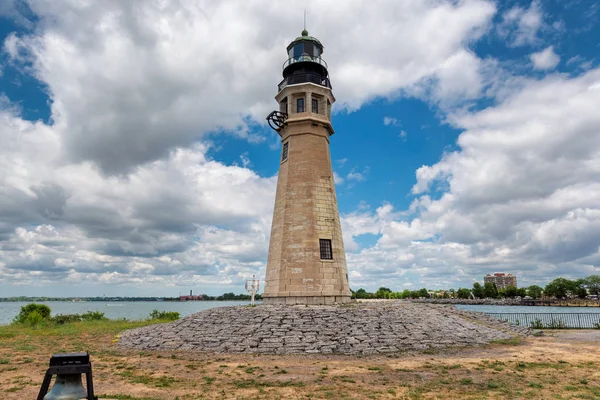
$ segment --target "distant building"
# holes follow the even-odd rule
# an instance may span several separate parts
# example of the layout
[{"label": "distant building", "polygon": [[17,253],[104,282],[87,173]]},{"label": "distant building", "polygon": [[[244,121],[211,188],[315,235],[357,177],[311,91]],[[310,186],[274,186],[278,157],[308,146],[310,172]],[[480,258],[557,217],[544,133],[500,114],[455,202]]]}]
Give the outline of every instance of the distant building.
[{"label": "distant building", "polygon": [[488,274],[484,277],[484,283],[495,283],[497,290],[504,289],[509,286],[517,287],[517,277],[509,273],[508,274],[502,273],[494,273],[494,275]]},{"label": "distant building", "polygon": [[179,300],[182,301],[194,301],[203,300],[203,299],[205,295],[201,294],[202,295],[193,295],[193,293],[191,289],[189,295],[180,295]]},{"label": "distant building", "polygon": [[192,301],[203,300],[204,296],[205,295],[187,295],[183,296],[183,295],[179,297],[180,302],[181,301]]}]

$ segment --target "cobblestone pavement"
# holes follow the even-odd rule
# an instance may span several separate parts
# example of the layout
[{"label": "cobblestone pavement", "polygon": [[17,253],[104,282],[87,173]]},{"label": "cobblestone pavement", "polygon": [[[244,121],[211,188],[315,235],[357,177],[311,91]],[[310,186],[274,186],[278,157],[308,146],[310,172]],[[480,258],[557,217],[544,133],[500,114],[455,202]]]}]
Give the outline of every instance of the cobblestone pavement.
[{"label": "cobblestone pavement", "polygon": [[483,345],[495,340],[507,339],[530,332],[527,328],[512,327],[505,323],[478,313],[458,310],[451,306],[418,304],[403,302],[371,303],[340,306],[272,306],[262,305],[255,307],[240,306],[216,308],[202,311],[172,323],[149,326],[124,332],[119,339],[119,346],[146,350],[161,349],[193,350],[226,353],[308,354],[313,353],[363,354],[388,353],[444,347]]}]

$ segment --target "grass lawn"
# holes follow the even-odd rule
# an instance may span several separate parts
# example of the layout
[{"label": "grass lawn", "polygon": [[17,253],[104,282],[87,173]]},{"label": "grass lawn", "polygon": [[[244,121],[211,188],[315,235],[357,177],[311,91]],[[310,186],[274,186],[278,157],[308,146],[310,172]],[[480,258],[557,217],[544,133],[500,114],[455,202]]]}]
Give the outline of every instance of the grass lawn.
[{"label": "grass lawn", "polygon": [[332,355],[293,356],[257,355],[225,355],[194,352],[158,352],[123,350],[115,344],[119,332],[157,322],[91,321],[44,328],[33,328],[21,326],[0,326],[0,399],[32,399],[36,397],[51,354],[89,350],[92,358],[96,394],[106,399],[390,399],[600,399],[600,331],[558,331],[544,337],[533,337],[508,343],[498,343],[486,347],[384,356],[355,357]]}]

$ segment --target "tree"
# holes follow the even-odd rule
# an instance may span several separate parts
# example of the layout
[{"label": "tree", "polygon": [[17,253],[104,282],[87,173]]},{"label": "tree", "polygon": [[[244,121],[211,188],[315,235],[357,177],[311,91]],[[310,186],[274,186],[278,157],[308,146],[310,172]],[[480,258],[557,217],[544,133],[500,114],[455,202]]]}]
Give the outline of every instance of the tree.
[{"label": "tree", "polygon": [[469,289],[465,288],[459,288],[457,292],[457,295],[459,299],[466,299],[470,298],[471,292]]},{"label": "tree", "polygon": [[484,293],[483,288],[479,282],[475,282],[473,285],[473,287],[472,292],[475,298],[482,298],[484,297]]},{"label": "tree", "polygon": [[541,297],[543,290],[540,286],[534,285],[532,285],[527,288],[527,295],[533,298],[533,299],[537,299],[541,298]]},{"label": "tree", "polygon": [[584,279],[584,282],[591,295],[600,295],[600,275],[592,275]]},{"label": "tree", "polygon": [[359,288],[355,293],[355,298],[358,299],[363,299],[368,298],[368,293],[363,288]]},{"label": "tree", "polygon": [[222,296],[223,300],[236,300],[236,295],[232,292],[228,292],[230,293],[224,293]]},{"label": "tree", "polygon": [[513,298],[517,296],[518,294],[518,289],[514,286],[507,286],[504,290],[504,297]]},{"label": "tree", "polygon": [[489,298],[495,298],[498,296],[498,292],[495,284],[491,282],[485,282],[484,284],[483,291],[484,297]]},{"label": "tree", "polygon": [[564,278],[557,278],[545,286],[544,293],[549,296],[559,298],[565,298],[570,295],[576,290],[577,286],[577,282]]},{"label": "tree", "polygon": [[580,286],[576,288],[573,294],[580,298],[580,299],[584,299],[586,298],[588,294],[586,288],[582,286]]},{"label": "tree", "polygon": [[389,294],[393,292],[388,288],[384,287],[380,287],[375,294],[375,297],[379,299],[389,298]]},{"label": "tree", "polygon": [[573,294],[582,299],[585,299],[588,295],[586,287],[586,279],[579,279],[575,281],[575,286],[573,292]]},{"label": "tree", "polygon": [[517,291],[517,296],[523,298],[527,296],[527,290],[524,288],[518,288]]},{"label": "tree", "polygon": [[47,305],[43,304],[31,303],[21,307],[20,312],[13,320],[13,323],[18,323],[22,324],[30,321],[32,325],[34,325],[43,320],[47,320],[50,318],[51,310]]},{"label": "tree", "polygon": [[430,298],[429,293],[426,288],[423,288],[418,291],[419,295],[419,297]]}]

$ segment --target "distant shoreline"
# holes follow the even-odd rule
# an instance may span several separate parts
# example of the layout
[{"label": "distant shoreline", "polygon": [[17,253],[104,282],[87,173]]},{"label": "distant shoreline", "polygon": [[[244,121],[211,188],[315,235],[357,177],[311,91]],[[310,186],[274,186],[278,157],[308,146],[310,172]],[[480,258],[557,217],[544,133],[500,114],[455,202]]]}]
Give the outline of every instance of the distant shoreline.
[{"label": "distant shoreline", "polygon": [[444,304],[480,305],[513,306],[542,306],[565,307],[600,307],[600,301],[594,300],[571,299],[567,300],[557,300],[553,299],[543,300],[529,300],[507,299],[491,299],[418,299],[408,300],[417,303]]},{"label": "distant shoreline", "polygon": [[52,301],[73,302],[137,302],[135,301],[144,302],[182,302],[197,301],[201,302],[206,301],[245,301],[250,299],[241,298],[229,299],[231,298],[223,299],[211,296],[202,299],[188,300],[181,300],[178,296],[177,298],[157,297],[67,297],[63,298],[45,297],[16,297],[0,298],[0,302],[48,302]]}]

